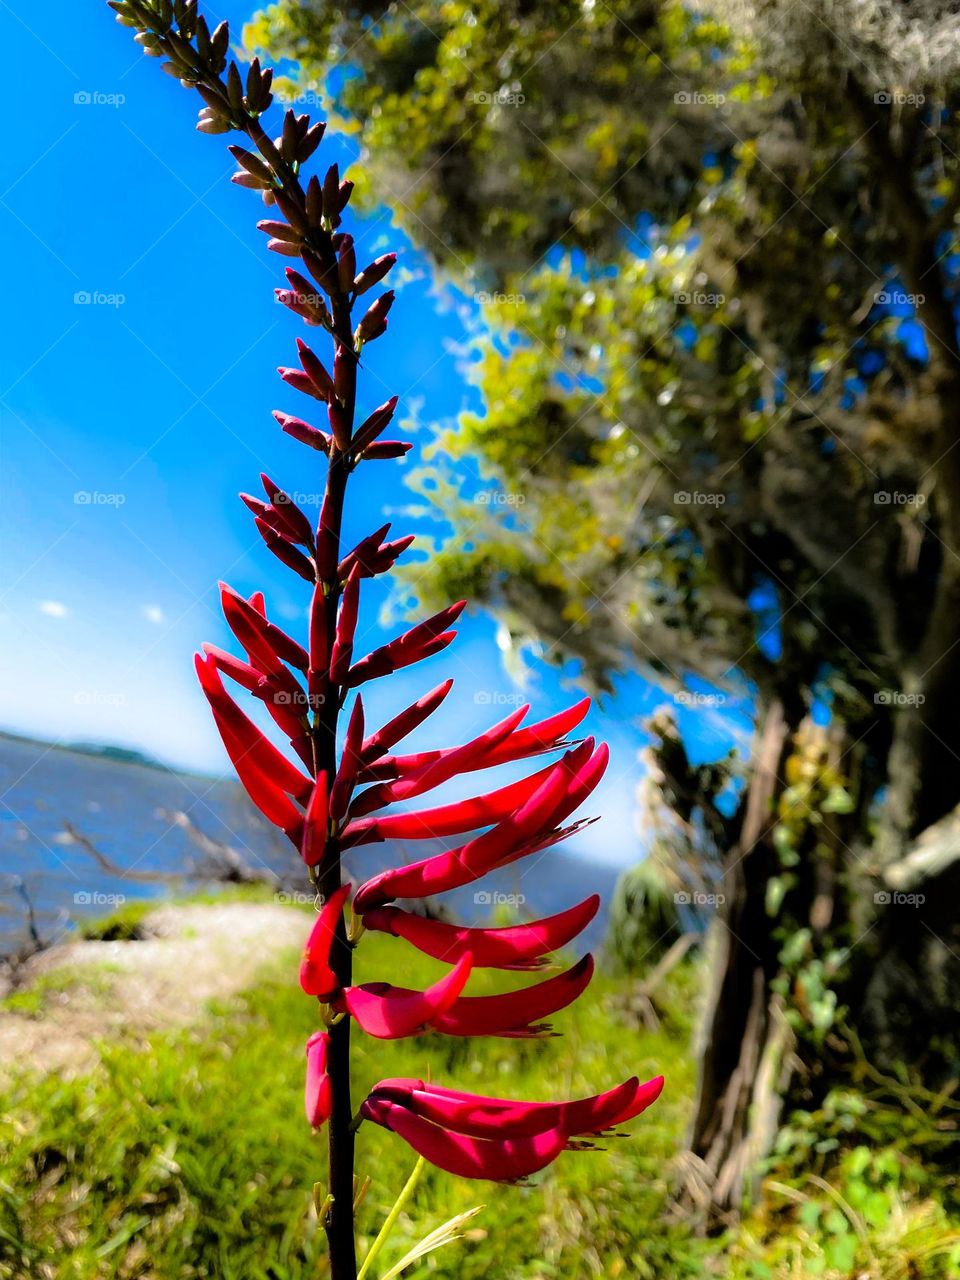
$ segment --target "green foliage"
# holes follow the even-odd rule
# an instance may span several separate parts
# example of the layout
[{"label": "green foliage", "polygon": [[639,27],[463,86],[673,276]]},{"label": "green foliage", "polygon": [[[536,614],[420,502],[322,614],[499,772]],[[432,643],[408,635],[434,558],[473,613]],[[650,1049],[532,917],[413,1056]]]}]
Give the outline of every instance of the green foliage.
[{"label": "green foliage", "polygon": [[[95,1280],[147,1276],[162,1280],[221,1277],[225,1280],[303,1280],[325,1274],[325,1244],[309,1202],[312,1183],[324,1177],[324,1142],[308,1130],[301,1113],[303,1046],[316,1018],[293,980],[291,964],[243,998],[216,1010],[208,1024],[192,1031],[152,1036],[148,1045],[106,1044],[99,1071],[76,1081],[19,1079],[4,1100],[0,1145],[0,1276],[5,1280]],[[432,1038],[397,1044],[371,1043],[355,1056],[357,1097],[382,1075],[426,1073],[460,1085],[531,1097],[589,1093],[625,1062],[640,1075],[669,1071],[670,1089],[630,1141],[612,1141],[606,1153],[572,1153],[528,1190],[462,1182],[429,1169],[384,1253],[385,1267],[451,1215],[484,1203],[464,1242],[437,1255],[435,1276],[551,1277],[697,1275],[696,1247],[661,1215],[670,1158],[676,1149],[693,1080],[684,1045],[689,1028],[684,1016],[654,1037],[622,1019],[615,986],[601,978],[575,1012],[557,1018],[565,1036],[543,1044]],[[361,1250],[370,1244],[414,1161],[404,1143],[372,1125],[361,1127],[357,1169],[374,1180],[360,1212]],[[358,949],[362,976],[396,968],[398,943],[368,933]],[[411,950],[404,954],[404,981],[425,985],[440,969]]]},{"label": "green foliage", "polygon": [[[525,1189],[459,1181],[428,1167],[382,1256],[383,1271],[444,1220],[482,1204],[461,1240],[409,1275],[520,1280],[582,1280],[591,1276],[644,1280],[715,1276],[731,1280],[795,1280],[814,1274],[829,1280],[947,1280],[958,1243],[947,1216],[957,1208],[957,1186],[937,1182],[920,1158],[949,1115],[949,1098],[908,1108],[911,1124],[903,1125],[904,1100],[891,1094],[898,1082],[831,1096],[819,1112],[794,1115],[772,1160],[762,1203],[738,1232],[711,1243],[695,1239],[668,1209],[672,1161],[680,1145],[693,1084],[687,1045],[700,971],[688,964],[673,972],[661,992],[668,1014],[657,1033],[643,1030],[624,1011],[622,985],[600,976],[588,1000],[557,1020],[565,1035],[543,1044],[443,1039],[372,1045],[356,1066],[357,1093],[382,1075],[431,1073],[438,1079],[532,1098],[583,1093],[624,1070],[667,1075],[665,1096],[635,1126],[631,1139],[609,1141],[604,1152],[569,1153]],[[0,1129],[0,1276],[5,1280],[312,1280],[326,1274],[325,1245],[311,1203],[311,1185],[324,1177],[324,1142],[307,1129],[301,1109],[303,1047],[314,1013],[292,980],[294,956],[243,997],[214,1008],[202,1027],[103,1046],[100,1068],[79,1079],[20,1077],[6,1092]],[[414,1157],[401,1141],[370,1124],[360,1129],[358,1168],[373,1180],[359,1212],[361,1254],[368,1247],[413,1166]],[[362,976],[396,964],[398,943],[368,933],[358,951]],[[428,983],[438,968],[412,951],[404,951],[404,981]]]}]

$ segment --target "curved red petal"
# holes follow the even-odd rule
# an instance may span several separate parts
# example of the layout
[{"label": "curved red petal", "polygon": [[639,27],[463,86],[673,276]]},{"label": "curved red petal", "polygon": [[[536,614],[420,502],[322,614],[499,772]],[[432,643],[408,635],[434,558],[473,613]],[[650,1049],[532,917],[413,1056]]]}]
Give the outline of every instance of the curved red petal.
[{"label": "curved red petal", "polygon": [[328,1053],[329,1036],[323,1032],[316,1032],[306,1042],[306,1056],[307,1062],[304,1100],[306,1117],[312,1127],[318,1128],[329,1118],[332,1108],[332,1089],[326,1069]]},{"label": "curved red petal", "polygon": [[375,1038],[392,1039],[416,1035],[433,1026],[458,998],[468,980],[472,964],[471,957],[467,953],[445,977],[423,992],[394,987],[387,983],[373,983],[345,989],[341,998],[343,1005],[364,1031]]},{"label": "curved red petal", "polygon": [[543,1029],[540,1025],[541,1020],[558,1012],[576,1000],[590,982],[594,969],[593,958],[589,954],[570,969],[545,981],[517,991],[491,996],[459,997],[448,1010],[434,1019],[433,1026],[437,1031],[454,1036],[527,1036],[539,1034]]},{"label": "curved red petal", "polygon": [[368,1109],[366,1102],[362,1109],[369,1118],[398,1134],[418,1153],[437,1167],[460,1177],[512,1182],[536,1173],[554,1161],[566,1145],[566,1135],[561,1131],[549,1131],[533,1137],[501,1140],[485,1140],[452,1133],[393,1103],[385,1102]]},{"label": "curved red petal", "polygon": [[600,904],[599,895],[593,895],[576,906],[545,919],[503,928],[467,928],[428,918],[393,907],[381,907],[366,914],[362,919],[366,928],[404,938],[419,950],[437,959],[452,963],[468,950],[472,954],[474,967],[517,969],[537,967],[541,957],[564,946],[580,933],[595,916]]},{"label": "curved red petal", "polygon": [[302,956],[299,978],[301,987],[306,994],[328,1001],[339,989],[339,980],[330,965],[330,954],[336,931],[351,886],[345,883],[332,893],[321,908],[307,941]]},{"label": "curved red petal", "polygon": [[328,787],[326,775],[321,773],[316,780],[304,819],[301,853],[306,866],[317,866],[322,862],[326,850],[328,835]]}]

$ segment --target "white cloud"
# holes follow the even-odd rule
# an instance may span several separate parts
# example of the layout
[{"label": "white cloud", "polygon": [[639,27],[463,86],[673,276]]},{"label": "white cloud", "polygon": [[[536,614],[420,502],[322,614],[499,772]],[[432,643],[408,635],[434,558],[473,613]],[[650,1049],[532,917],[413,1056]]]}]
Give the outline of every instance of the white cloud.
[{"label": "white cloud", "polygon": [[39,607],[41,613],[54,618],[62,618],[68,615],[69,609],[62,602],[50,600],[40,602]]},{"label": "white cloud", "polygon": [[157,625],[161,624],[166,620],[165,615],[161,607],[154,604],[143,606],[142,614],[150,622]]}]

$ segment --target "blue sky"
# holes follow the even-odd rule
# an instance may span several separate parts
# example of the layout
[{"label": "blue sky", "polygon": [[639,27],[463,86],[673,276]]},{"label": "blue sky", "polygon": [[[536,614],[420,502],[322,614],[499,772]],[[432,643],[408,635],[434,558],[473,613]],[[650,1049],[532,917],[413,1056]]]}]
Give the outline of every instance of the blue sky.
[{"label": "blue sky", "polygon": [[[322,489],[322,463],[280,433],[270,410],[304,411],[274,372],[293,358],[299,322],[273,300],[283,265],[253,228],[262,208],[257,197],[232,185],[225,140],[195,133],[197,101],[144,57],[100,0],[54,0],[22,19],[0,0],[0,30],[21,111],[5,138],[4,189],[0,198],[6,273],[4,341],[0,350],[0,484],[2,685],[0,727],[63,741],[97,739],[138,747],[172,763],[221,772],[229,769],[193,677],[191,654],[203,639],[228,645],[215,594],[220,577],[245,593],[263,587],[271,613],[292,629],[303,623],[306,590],[265,551],[236,493],[256,490],[259,470],[308,498]],[[416,440],[472,402],[462,361],[474,310],[470,301],[434,291],[423,263],[409,247],[403,252],[404,278],[388,336],[371,348],[365,390],[368,409],[396,392],[422,425]],[[452,651],[374,691],[370,719],[393,711],[452,673],[458,686],[419,742],[451,743],[499,718],[519,696],[501,664],[493,621],[474,609]],[[591,713],[588,729],[611,742],[612,762],[598,807],[607,817],[580,841],[610,860],[629,862],[638,852],[633,818],[640,719],[666,698],[632,678],[606,706]],[[347,531],[360,537],[392,514],[396,534],[417,530],[417,521],[404,517],[400,466],[371,463],[354,486]],[[554,670],[537,669],[529,688],[538,715],[551,713],[573,697]],[[401,242],[385,213],[360,227],[361,256],[372,257]],[[255,5],[219,1],[207,14],[228,18],[236,35]],[[375,621],[384,596],[366,600],[364,640],[371,646],[387,638]],[[323,143],[318,163],[351,160],[335,138]],[[697,731],[705,745],[726,737],[718,717]]]}]

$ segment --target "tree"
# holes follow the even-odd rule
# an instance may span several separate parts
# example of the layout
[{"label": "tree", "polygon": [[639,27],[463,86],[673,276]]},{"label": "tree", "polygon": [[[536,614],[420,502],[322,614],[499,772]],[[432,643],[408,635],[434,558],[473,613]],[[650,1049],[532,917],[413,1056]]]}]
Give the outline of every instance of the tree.
[{"label": "tree", "polygon": [[[847,1026],[870,1051],[921,1065],[932,1080],[956,1071],[960,933],[950,904],[960,873],[950,816],[960,799],[960,479],[956,221],[960,197],[960,20],[949,3],[703,0],[696,13],[659,0],[576,3],[307,4],[281,0],[248,28],[247,43],[296,60],[300,82],[319,86],[338,61],[359,73],[338,79],[337,110],[362,123],[365,168],[391,196],[398,220],[460,287],[489,294],[476,374],[486,410],[439,436],[432,469],[419,478],[461,533],[450,540],[417,590],[424,604],[470,592],[497,610],[518,645],[533,639],[554,659],[579,658],[585,683],[603,689],[624,668],[642,668],[676,692],[698,675],[721,690],[743,678],[754,688],[758,735],[730,816],[669,734],[668,806],[684,797],[674,852],[720,858],[723,893],[690,1144],[689,1187],[714,1221],[740,1205],[787,1103],[813,1099],[846,1062]],[[478,511],[461,479],[474,457],[514,499]]]}]

